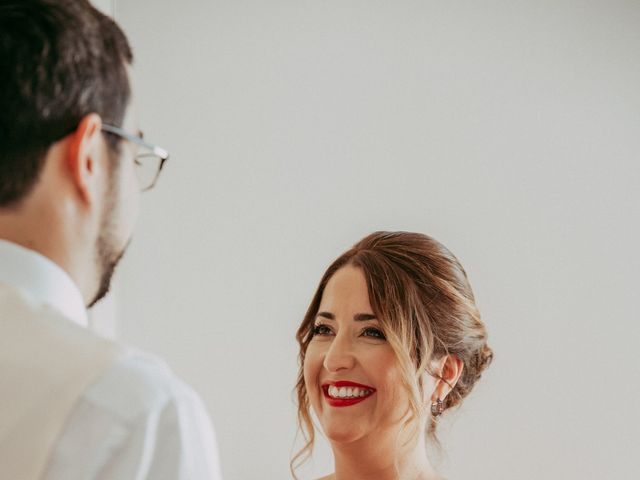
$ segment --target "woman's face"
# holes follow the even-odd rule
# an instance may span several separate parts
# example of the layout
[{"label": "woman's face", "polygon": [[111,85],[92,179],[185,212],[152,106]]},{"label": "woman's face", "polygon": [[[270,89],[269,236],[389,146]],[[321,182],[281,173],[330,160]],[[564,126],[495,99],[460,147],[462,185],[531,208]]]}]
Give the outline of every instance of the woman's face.
[{"label": "woman's face", "polygon": [[304,363],[304,379],[310,402],[327,437],[333,442],[352,442],[372,434],[389,434],[398,430],[408,407],[408,397],[401,383],[401,374],[395,354],[383,334],[379,320],[375,318],[369,300],[365,277],[361,269],[353,266],[345,266],[336,272],[326,285],[314,324],[314,335],[308,346]]}]

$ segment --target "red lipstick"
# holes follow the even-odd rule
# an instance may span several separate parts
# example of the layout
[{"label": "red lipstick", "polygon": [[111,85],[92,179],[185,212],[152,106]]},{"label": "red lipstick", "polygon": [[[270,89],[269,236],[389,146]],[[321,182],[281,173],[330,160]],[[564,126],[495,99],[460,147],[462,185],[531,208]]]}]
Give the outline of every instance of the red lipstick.
[{"label": "red lipstick", "polygon": [[[370,386],[365,385],[349,381],[337,381],[333,382],[327,382],[321,386],[325,399],[330,406],[337,407],[344,407],[353,405],[361,402],[365,400],[375,393],[376,389]],[[329,389],[332,387],[339,388],[343,387],[348,388],[358,388],[362,390],[366,390],[368,392],[363,396],[344,398],[337,398],[329,395]]]}]

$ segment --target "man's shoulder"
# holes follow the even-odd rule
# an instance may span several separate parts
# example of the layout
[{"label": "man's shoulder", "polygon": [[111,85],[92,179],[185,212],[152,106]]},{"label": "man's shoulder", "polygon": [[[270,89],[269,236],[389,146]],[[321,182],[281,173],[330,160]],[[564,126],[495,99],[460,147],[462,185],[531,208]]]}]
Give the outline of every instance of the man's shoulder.
[{"label": "man's shoulder", "polygon": [[[75,324],[55,310],[41,304],[22,292],[0,289],[0,324],[3,335],[0,339],[0,359],[5,355],[10,355],[13,361],[6,364],[37,364],[44,374],[47,370],[61,371],[72,371],[75,367],[92,371],[92,382],[83,388],[79,404],[94,412],[109,415],[127,421],[138,416],[148,415],[171,404],[199,403],[199,398],[189,386],[180,380],[162,360],[157,357],[116,341],[104,338],[87,329]],[[36,358],[26,354],[24,350],[49,352]]]},{"label": "man's shoulder", "polygon": [[3,337],[10,341],[20,340],[24,347],[37,345],[45,349],[54,348],[66,352],[94,356],[100,350],[104,350],[114,357],[121,353],[121,347],[117,342],[107,339],[76,323],[54,308],[37,300],[26,292],[0,285],[0,326]]},{"label": "man's shoulder", "polygon": [[124,351],[103,373],[100,377],[85,393],[84,400],[98,408],[106,409],[125,420],[132,420],[167,408],[177,404],[185,404],[201,403],[198,395],[184,382],[173,373],[166,363],[153,355],[130,348],[122,347]]},{"label": "man's shoulder", "polygon": [[[121,357],[107,368],[101,376],[80,398],[68,420],[64,430],[58,439],[58,446],[53,456],[53,465],[69,465],[64,453],[82,449],[84,462],[92,469],[97,465],[104,470],[104,462],[108,461],[111,469],[118,472],[140,467],[141,457],[145,458],[148,478],[173,478],[173,473],[186,467],[189,471],[188,478],[220,478],[216,442],[210,419],[202,402],[192,389],[174,375],[164,362],[153,356],[130,349],[125,356]],[[130,478],[115,474],[114,478]]]}]

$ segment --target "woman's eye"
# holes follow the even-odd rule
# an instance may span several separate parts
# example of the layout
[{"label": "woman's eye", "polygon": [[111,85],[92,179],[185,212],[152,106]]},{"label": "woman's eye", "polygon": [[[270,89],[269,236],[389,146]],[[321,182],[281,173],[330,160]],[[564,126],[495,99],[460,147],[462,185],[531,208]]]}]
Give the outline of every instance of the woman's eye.
[{"label": "woman's eye", "polygon": [[331,330],[328,326],[321,324],[317,325],[315,325],[313,329],[313,336],[320,335],[329,335],[333,332]]},{"label": "woman's eye", "polygon": [[372,327],[368,327],[370,328],[366,328],[363,332],[362,335],[366,337],[370,337],[382,340],[386,340],[386,338],[384,334],[380,329]]}]

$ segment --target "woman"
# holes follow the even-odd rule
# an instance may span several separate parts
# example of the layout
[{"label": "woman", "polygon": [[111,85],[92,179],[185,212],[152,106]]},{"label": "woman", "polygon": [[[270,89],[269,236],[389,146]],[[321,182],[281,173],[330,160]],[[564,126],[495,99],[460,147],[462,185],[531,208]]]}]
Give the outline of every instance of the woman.
[{"label": "woman", "polygon": [[486,342],[487,337],[465,271],[453,254],[437,241],[422,234],[402,232],[376,232],[366,237],[337,259],[324,274],[297,334],[300,350],[300,369],[297,382],[298,420],[308,444],[291,461],[295,478],[295,467],[311,454],[314,441],[314,430],[310,414],[311,406],[332,448],[335,461],[335,473],[323,478],[335,480],[372,479],[434,480],[440,478],[431,466],[426,454],[426,438],[437,442],[435,435],[438,417],[465,397],[491,361],[492,353]]}]

